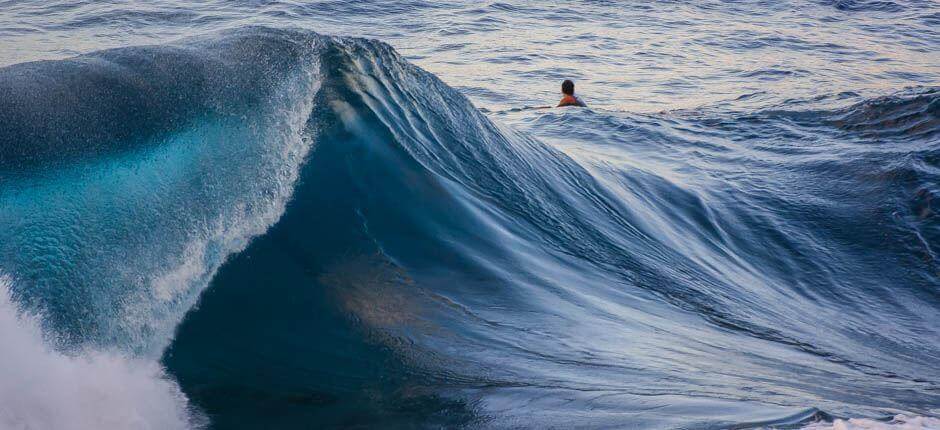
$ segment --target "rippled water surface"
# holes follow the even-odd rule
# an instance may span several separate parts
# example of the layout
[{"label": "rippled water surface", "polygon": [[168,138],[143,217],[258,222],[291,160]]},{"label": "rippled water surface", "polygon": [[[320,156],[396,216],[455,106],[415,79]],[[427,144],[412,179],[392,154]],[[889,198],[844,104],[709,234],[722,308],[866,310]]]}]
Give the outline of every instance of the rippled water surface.
[{"label": "rippled water surface", "polygon": [[481,106],[495,110],[554,102],[560,79],[575,78],[592,106],[637,111],[689,108],[746,98],[750,107],[852,91],[864,95],[879,95],[913,85],[930,85],[938,82],[940,12],[935,1],[735,1],[569,2],[496,2],[344,1],[306,2],[262,1],[226,2],[62,2],[6,1],[2,6],[0,64],[65,57],[89,51],[135,44],[161,43],[196,34],[248,25],[296,27],[324,33],[376,38],[391,44],[409,60],[434,73]]},{"label": "rippled water surface", "polygon": [[[934,1],[448,2],[387,1],[87,2],[0,0],[0,340],[0,428],[747,428],[940,428],[940,97],[940,4]],[[573,79],[588,108],[553,109],[562,79]]]}]

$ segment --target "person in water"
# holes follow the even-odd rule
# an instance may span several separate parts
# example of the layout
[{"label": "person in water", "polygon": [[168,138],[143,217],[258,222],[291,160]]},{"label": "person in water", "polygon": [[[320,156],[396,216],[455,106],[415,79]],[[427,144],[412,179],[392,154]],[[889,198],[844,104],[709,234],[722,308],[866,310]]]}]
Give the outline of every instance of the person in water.
[{"label": "person in water", "polygon": [[557,107],[572,106],[586,107],[586,104],[574,95],[574,85],[573,81],[569,80],[565,80],[562,84],[561,88],[563,96]]}]

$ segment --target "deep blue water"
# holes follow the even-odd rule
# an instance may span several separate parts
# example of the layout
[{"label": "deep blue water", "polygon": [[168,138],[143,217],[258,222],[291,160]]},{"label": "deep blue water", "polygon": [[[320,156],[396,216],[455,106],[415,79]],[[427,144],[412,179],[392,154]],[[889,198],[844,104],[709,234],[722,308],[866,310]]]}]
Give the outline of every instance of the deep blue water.
[{"label": "deep blue water", "polygon": [[[940,428],[940,159],[940,5],[932,1],[536,2],[131,2],[0,1],[0,333],[0,429],[90,428],[793,428],[834,425]],[[572,78],[589,108],[541,109],[557,102],[560,80]]]}]

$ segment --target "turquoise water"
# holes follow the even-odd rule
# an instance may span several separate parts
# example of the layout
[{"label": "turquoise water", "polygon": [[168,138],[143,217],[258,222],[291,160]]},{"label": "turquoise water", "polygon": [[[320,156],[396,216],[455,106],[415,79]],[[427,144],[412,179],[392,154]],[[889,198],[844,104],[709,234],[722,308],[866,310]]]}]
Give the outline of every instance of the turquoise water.
[{"label": "turquoise water", "polygon": [[[0,332],[7,343],[0,358],[0,427],[21,428],[573,428],[733,428],[796,427],[857,417],[932,429],[940,412],[940,274],[936,253],[940,105],[937,26],[940,10],[934,2],[723,2],[615,4],[599,3],[330,2],[156,3],[0,2],[0,285]],[[556,103],[561,79],[572,79],[590,108],[538,109]]]}]

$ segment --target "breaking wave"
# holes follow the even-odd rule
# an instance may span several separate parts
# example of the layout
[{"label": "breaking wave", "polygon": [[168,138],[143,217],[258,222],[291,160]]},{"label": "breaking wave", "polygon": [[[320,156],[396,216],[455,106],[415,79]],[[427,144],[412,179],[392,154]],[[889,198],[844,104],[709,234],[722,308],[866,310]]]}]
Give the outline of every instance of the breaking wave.
[{"label": "breaking wave", "polygon": [[[905,413],[928,428],[940,402],[938,266],[933,246],[940,237],[933,197],[938,190],[938,91],[920,87],[845,107],[821,108],[808,101],[754,113],[703,111],[644,115],[598,110],[557,110],[528,115],[522,131],[501,125],[432,75],[406,62],[382,42],[254,27],[163,46],[121,48],[67,59],[0,68],[0,264],[13,277],[11,302],[0,302],[1,329],[17,340],[0,358],[55,383],[79,377],[61,399],[35,398],[35,403],[4,403],[1,418],[31,428],[61,417],[36,408],[63,405],[62,420],[72,420],[70,401],[92,391],[128,414],[114,418],[159,428],[199,424],[202,416],[218,428],[270,426],[288,428],[316,422],[326,426],[521,426],[750,427],[799,426],[851,417],[878,418]],[[0,395],[24,388],[4,377]],[[34,356],[49,362],[30,369]]]}]

